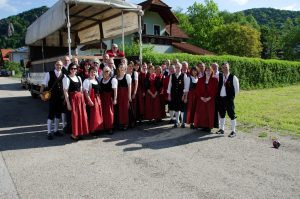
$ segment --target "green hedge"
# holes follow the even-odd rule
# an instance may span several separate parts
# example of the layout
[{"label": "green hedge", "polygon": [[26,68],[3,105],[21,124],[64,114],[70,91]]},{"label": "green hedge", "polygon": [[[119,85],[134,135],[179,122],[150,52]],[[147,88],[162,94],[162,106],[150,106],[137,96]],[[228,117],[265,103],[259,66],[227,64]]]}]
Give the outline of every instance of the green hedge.
[{"label": "green hedge", "polygon": [[204,62],[206,64],[210,64],[216,61],[220,65],[224,62],[228,62],[230,65],[230,69],[231,73],[235,74],[239,79],[241,88],[243,89],[266,88],[275,87],[293,84],[300,83],[300,62],[289,61],[273,60],[265,60],[257,58],[249,58],[233,56],[204,56],[192,55],[183,53],[167,54],[149,53],[143,54],[143,62],[151,62],[155,65],[160,65],[164,60],[168,59],[172,60],[177,59],[181,62],[183,61],[187,61],[190,67],[195,65],[200,62]]}]

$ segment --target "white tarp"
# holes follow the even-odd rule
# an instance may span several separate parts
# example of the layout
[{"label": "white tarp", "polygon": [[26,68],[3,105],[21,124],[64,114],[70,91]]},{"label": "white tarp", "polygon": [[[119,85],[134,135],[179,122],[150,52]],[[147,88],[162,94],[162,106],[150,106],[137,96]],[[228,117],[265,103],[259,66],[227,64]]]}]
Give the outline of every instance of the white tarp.
[{"label": "white tarp", "polygon": [[55,32],[66,24],[66,16],[65,12],[66,6],[63,0],[59,0],[59,1],[33,23],[28,27],[26,35],[25,42],[27,44],[31,44],[39,40],[44,38],[49,35]]},{"label": "white tarp", "polygon": [[[114,8],[126,11],[131,11],[138,12],[140,9],[140,7],[134,4],[125,1],[119,0],[60,0],[32,24],[28,27],[26,35],[25,42],[28,45],[35,43],[35,42],[44,38],[52,34],[58,30],[66,26],[67,21],[66,6],[67,4],[71,5],[80,6],[85,6],[90,5],[101,6],[109,8]],[[91,23],[92,22],[87,19],[87,22]],[[70,16],[71,20],[72,22],[72,16]],[[72,30],[72,23],[71,25],[71,32]],[[102,19],[97,19],[100,20]]]}]

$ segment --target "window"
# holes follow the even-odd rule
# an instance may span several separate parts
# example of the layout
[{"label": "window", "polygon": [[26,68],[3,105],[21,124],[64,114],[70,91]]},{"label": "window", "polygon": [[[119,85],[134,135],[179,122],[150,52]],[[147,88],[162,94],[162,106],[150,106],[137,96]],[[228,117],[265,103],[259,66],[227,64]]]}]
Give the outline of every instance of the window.
[{"label": "window", "polygon": [[158,25],[154,25],[154,35],[156,35],[160,36],[160,26]]},{"label": "window", "polygon": [[146,32],[147,28],[147,25],[145,24],[143,24],[143,29],[142,34],[145,35],[146,35],[146,34],[147,30]]}]

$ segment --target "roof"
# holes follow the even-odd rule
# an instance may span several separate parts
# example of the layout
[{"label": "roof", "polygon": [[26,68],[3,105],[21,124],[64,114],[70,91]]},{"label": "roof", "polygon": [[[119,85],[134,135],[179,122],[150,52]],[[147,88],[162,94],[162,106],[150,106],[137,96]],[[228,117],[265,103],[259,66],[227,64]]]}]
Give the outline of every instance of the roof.
[{"label": "roof", "polygon": [[187,43],[183,42],[179,43],[180,42],[172,42],[172,45],[176,48],[184,52],[192,54],[201,55],[215,55],[215,53],[209,51],[201,48],[197,46]]},{"label": "roof", "polygon": [[[137,23],[138,25],[138,16],[134,21],[125,14],[134,13],[136,17],[141,8],[137,5],[125,1],[115,0],[59,0],[46,12],[28,27],[25,40],[26,44],[32,44],[42,39],[47,38],[53,41],[53,35],[58,33],[59,30],[66,33],[67,23],[67,8],[69,4],[70,12],[71,32],[79,32],[83,30],[87,30],[92,27],[98,28],[98,32],[100,32],[100,26],[103,31],[102,38],[108,39],[109,38],[113,38],[122,34],[119,25],[122,21],[116,18],[121,16],[122,11],[124,11],[124,18],[127,23],[124,32],[129,34],[138,30]],[[96,31],[94,35],[99,35],[98,41],[101,36]],[[117,20],[118,23],[114,23],[109,20]],[[92,31],[88,31],[94,36]],[[126,19],[131,20],[129,23]],[[114,25],[118,27],[110,27]],[[115,31],[116,28],[120,31]],[[107,25],[108,22],[111,26]]]},{"label": "roof", "polygon": [[[180,29],[177,24],[172,24],[172,26],[170,25],[166,25],[166,31],[170,36],[180,38],[184,38],[186,39],[190,37]],[[172,29],[170,32],[170,28],[172,27]]]},{"label": "roof", "polygon": [[11,52],[13,52],[13,50],[12,49],[1,49],[1,54],[2,60],[8,60],[10,59],[5,57]]},{"label": "roof", "polygon": [[144,10],[146,10],[156,12],[160,15],[166,24],[175,23],[179,23],[178,19],[177,18],[171,10],[171,7],[170,7],[162,1],[160,0],[148,0],[138,4],[143,7],[141,8]]}]

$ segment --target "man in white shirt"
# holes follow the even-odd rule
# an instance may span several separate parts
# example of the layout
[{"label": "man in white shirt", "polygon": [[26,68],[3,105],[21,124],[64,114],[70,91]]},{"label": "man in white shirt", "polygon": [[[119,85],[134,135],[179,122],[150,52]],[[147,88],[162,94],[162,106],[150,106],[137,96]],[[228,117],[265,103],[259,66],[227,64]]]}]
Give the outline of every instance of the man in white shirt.
[{"label": "man in white shirt", "polygon": [[236,119],[234,101],[236,95],[238,94],[239,90],[239,82],[237,77],[229,72],[230,67],[228,63],[224,63],[223,62],[222,67],[223,74],[220,74],[219,78],[218,91],[218,100],[220,119],[220,130],[216,133],[224,135],[225,121],[225,119],[226,111],[231,120],[231,124],[232,130],[230,134],[229,133],[229,137],[235,137],[236,135]]},{"label": "man in white shirt", "polygon": [[[51,97],[49,100],[49,111],[47,123],[47,131],[48,129],[47,138],[50,140],[54,139],[53,138],[53,134],[57,136],[62,136],[63,134],[58,131],[59,123],[59,119],[61,118],[63,109],[64,97],[62,83],[63,76],[64,76],[62,72],[62,63],[60,60],[56,62],[54,70],[47,73],[45,75],[43,83],[40,89],[40,93],[42,94],[44,90],[45,86],[46,87],[51,90]],[[51,129],[53,120],[54,122],[54,134]]]}]

